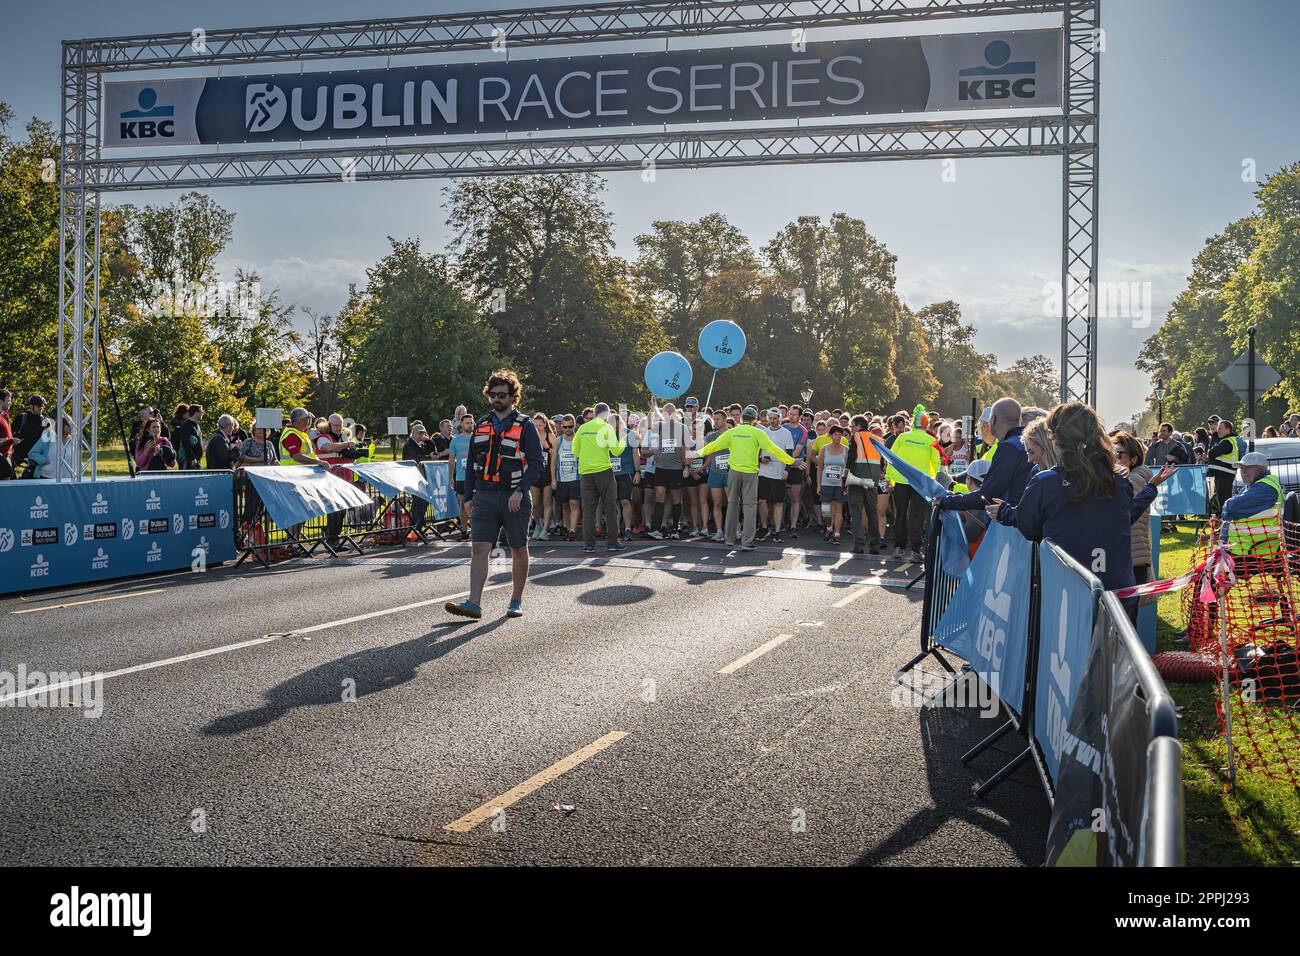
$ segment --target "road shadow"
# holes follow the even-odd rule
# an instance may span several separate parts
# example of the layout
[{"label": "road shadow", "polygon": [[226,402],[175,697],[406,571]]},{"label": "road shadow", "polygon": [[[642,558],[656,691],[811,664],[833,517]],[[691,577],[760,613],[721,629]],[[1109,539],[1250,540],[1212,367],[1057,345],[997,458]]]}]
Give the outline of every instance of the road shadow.
[{"label": "road shadow", "polygon": [[[961,763],[961,756],[1000,725],[1003,718],[981,718],[979,709],[937,706],[919,709],[919,724],[925,763],[926,785],[933,805],[916,811],[873,846],[866,848],[854,863],[861,866],[879,866],[932,838],[955,820],[976,827],[1008,846],[1024,866],[1041,866],[1045,858],[1045,845],[1050,809],[1032,762],[1028,761],[981,800],[975,796],[974,789],[1022,750],[1025,739],[1012,731],[966,766]],[[964,861],[954,857],[949,863],[957,866]],[[928,860],[928,864],[943,864],[943,860]]]},{"label": "road shadow", "polygon": [[618,606],[634,604],[650,599],[657,593],[655,589],[640,585],[611,585],[582,592],[576,599],[578,603],[593,606]]},{"label": "road shadow", "polygon": [[355,681],[356,699],[383,691],[413,679],[422,665],[433,662],[473,639],[503,626],[505,617],[489,621],[452,620],[436,625],[428,634],[391,646],[366,649],[319,665],[285,680],[263,694],[265,703],[258,707],[215,719],[201,730],[207,736],[229,736],[270,724],[296,708],[308,706],[328,706],[344,704],[345,680]]}]

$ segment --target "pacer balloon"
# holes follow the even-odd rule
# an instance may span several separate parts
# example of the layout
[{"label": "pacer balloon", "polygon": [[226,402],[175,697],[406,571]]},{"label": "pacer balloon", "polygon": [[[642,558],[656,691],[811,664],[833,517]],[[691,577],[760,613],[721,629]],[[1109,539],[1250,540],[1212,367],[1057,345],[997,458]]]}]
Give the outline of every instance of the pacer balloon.
[{"label": "pacer balloon", "polygon": [[709,365],[716,369],[728,368],[739,362],[745,353],[747,342],[744,332],[736,323],[725,320],[716,320],[703,328],[699,336],[698,345],[702,359]]},{"label": "pacer balloon", "polygon": [[692,382],[693,373],[689,361],[678,352],[664,351],[655,355],[647,362],[644,376],[646,385],[656,398],[675,399],[684,394]]}]

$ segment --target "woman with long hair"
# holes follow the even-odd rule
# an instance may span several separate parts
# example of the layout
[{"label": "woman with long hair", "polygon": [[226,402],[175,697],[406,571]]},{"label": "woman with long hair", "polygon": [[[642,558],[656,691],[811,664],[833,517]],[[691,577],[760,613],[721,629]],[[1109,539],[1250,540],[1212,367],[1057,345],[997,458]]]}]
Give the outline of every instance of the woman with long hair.
[{"label": "woman with long hair", "polygon": [[1036,467],[1033,473],[1054,468],[1059,462],[1059,457],[1052,439],[1046,418],[1039,418],[1031,422],[1022,432],[1022,439],[1028,460]]},{"label": "woman with long hair", "polygon": [[[1168,465],[1136,494],[1128,479],[1117,472],[1114,450],[1094,410],[1081,402],[1072,402],[1055,407],[1046,420],[1060,462],[1054,467],[1037,473],[1029,480],[1017,508],[1012,509],[996,498],[988,508],[990,515],[1017,528],[1031,541],[1051,540],[1084,567],[1092,571],[1108,591],[1136,584],[1132,560],[1132,524],[1153,502],[1159,485],[1175,471]],[[1129,617],[1136,619],[1137,599],[1124,601]]]},{"label": "woman with long hair", "polygon": [[549,540],[550,516],[553,494],[550,460],[553,453],[555,441],[555,429],[552,421],[545,412],[534,412],[533,421],[538,432],[542,447],[541,476],[532,489],[533,511],[535,527],[532,535],[535,540]]},{"label": "woman with long hair", "polygon": [[[1145,449],[1141,441],[1132,434],[1122,433],[1113,437],[1112,441],[1119,473],[1127,478],[1136,495],[1151,480],[1152,472],[1144,463]],[[1151,579],[1152,561],[1152,550],[1151,531],[1146,510],[1133,523],[1131,541],[1131,559],[1134,569],[1135,583],[1145,583]]]}]

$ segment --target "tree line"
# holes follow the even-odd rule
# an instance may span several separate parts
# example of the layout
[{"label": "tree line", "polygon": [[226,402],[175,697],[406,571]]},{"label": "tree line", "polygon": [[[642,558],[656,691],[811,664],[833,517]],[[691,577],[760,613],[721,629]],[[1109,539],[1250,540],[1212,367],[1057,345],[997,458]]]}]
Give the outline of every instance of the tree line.
[{"label": "tree line", "polygon": [[[700,392],[707,388],[696,342],[700,329],[716,319],[730,319],[744,328],[750,345],[742,363],[719,373],[715,396],[726,401],[788,402],[808,381],[820,406],[883,411],[921,402],[955,416],[1006,393],[1033,404],[1053,404],[1059,381],[1053,363],[1041,354],[1000,368],[995,357],[979,351],[955,301],[910,309],[896,292],[896,257],[854,216],[800,216],[759,247],[718,212],[691,221],[659,220],[637,237],[632,261],[617,256],[603,178],[587,173],[465,179],[443,190],[449,243],[442,252],[424,250],[419,240],[389,238],[390,247],[334,314],[321,314],[286,303],[253,272],[239,272],[213,296],[219,258],[234,237],[234,215],[207,196],[192,192],[166,205],[119,204],[102,210],[101,329],[116,394],[127,419],[138,405],[194,402],[248,421],[253,407],[306,405],[319,413],[340,410],[377,428],[393,413],[435,422],[462,401],[473,406],[486,373],[501,364],[518,369],[525,383],[527,409],[575,410],[597,400],[646,402],[642,373],[647,358],[666,347],[692,358]],[[19,394],[54,391],[58,292],[58,192],[41,167],[58,149],[51,124],[33,119],[19,136],[10,135],[13,113],[0,103],[0,241],[10,254],[0,268],[0,350],[4,383]],[[115,433],[107,376],[101,374],[101,431]]]}]

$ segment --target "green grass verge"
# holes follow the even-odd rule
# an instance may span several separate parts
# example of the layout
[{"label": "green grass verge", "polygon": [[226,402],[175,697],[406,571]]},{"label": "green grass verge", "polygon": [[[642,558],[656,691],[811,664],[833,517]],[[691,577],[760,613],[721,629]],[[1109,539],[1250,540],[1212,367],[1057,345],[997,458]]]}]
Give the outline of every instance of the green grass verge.
[{"label": "green grass verge", "polygon": [[[1226,788],[1227,751],[1216,714],[1216,688],[1212,682],[1166,682],[1180,710],[1179,730],[1183,745],[1183,772],[1188,865],[1210,866],[1263,865],[1300,865],[1300,794],[1287,783],[1274,780],[1238,768],[1236,789],[1229,793]],[[1189,568],[1195,535],[1186,530],[1176,533],[1166,532],[1161,536],[1160,577],[1168,578]],[[1181,593],[1164,597],[1158,606],[1157,650],[1173,649],[1172,639],[1185,629]]]}]

